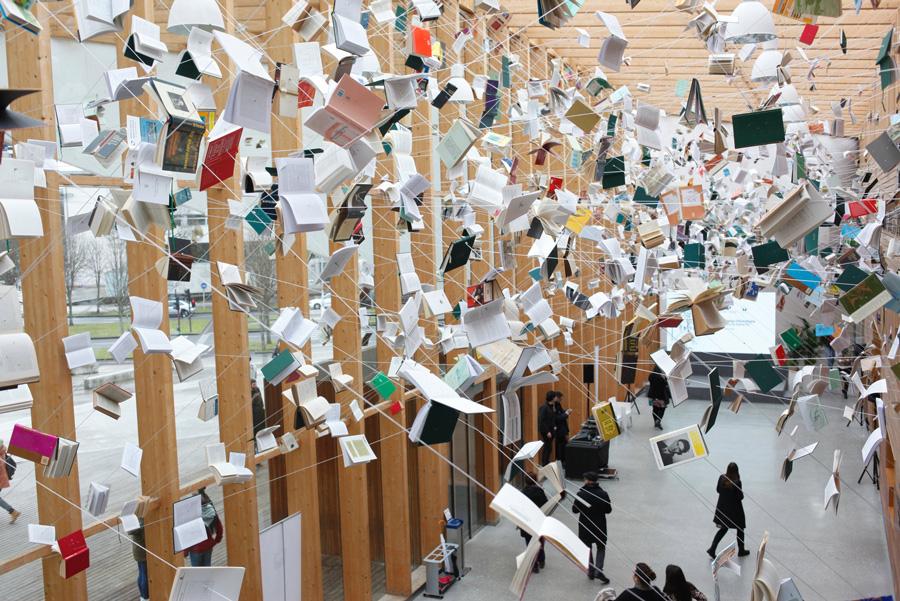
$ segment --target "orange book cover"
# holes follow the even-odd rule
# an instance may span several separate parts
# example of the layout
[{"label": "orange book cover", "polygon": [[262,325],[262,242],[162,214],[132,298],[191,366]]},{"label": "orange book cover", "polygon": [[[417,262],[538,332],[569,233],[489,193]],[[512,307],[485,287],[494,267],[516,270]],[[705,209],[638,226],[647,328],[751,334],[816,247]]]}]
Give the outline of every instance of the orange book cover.
[{"label": "orange book cover", "polygon": [[411,43],[410,54],[423,58],[428,58],[432,56],[432,44],[430,31],[424,28],[413,26],[410,31]]}]

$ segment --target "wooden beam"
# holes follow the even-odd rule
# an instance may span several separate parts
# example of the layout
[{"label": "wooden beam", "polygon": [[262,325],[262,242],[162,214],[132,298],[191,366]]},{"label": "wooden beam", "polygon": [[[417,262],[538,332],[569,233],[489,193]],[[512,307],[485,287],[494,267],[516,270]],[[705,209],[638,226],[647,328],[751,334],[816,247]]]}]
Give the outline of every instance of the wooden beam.
[{"label": "wooden beam", "polygon": [[[270,483],[285,504],[287,514],[301,513],[302,527],[300,567],[302,600],[318,601],[324,598],[321,546],[316,438],[314,429],[305,429],[294,434],[299,443],[299,449],[270,462]],[[277,249],[275,255],[278,308],[297,307],[309,318],[309,286],[307,238],[305,233],[293,234],[293,244],[284,252],[280,240],[276,241]],[[267,44],[267,51],[273,60],[293,64],[292,43],[298,39],[291,29],[283,27],[281,17],[292,6],[290,0],[271,0],[265,7],[267,30],[274,31]],[[278,118],[276,106],[273,112],[271,141],[273,161],[302,145],[302,129],[296,119]],[[280,400],[282,432],[293,431],[296,408],[281,393],[284,388],[280,385],[271,387]],[[276,237],[284,238],[283,223],[279,218],[276,227]],[[302,351],[305,357],[312,359],[311,343],[307,342]]]},{"label": "wooden beam", "polygon": [[[404,388],[400,384],[387,402],[399,402],[401,411],[394,415],[381,411],[377,418],[380,438],[378,454],[383,530],[386,593],[407,597],[412,593],[412,582],[410,570],[412,563],[412,549],[409,535],[410,515],[408,460],[408,440],[403,431],[407,415],[402,400]],[[374,278],[377,285],[374,291],[377,311],[395,318],[401,307],[401,293],[397,262],[397,256],[401,250],[397,223],[398,213],[390,209],[390,200],[381,194],[370,195],[372,223]],[[398,56],[394,48],[401,43],[400,36],[390,27],[369,40],[373,50],[386,64],[387,71],[396,73]],[[376,354],[377,370],[387,374],[391,361],[396,353],[382,337],[376,337]],[[376,182],[384,177],[396,182],[396,171],[393,167],[393,157],[378,156],[376,170]]]},{"label": "wooden beam", "polygon": [[[421,445],[417,447],[417,463],[420,547],[423,557],[440,543],[441,525],[443,521],[443,510],[448,507],[449,499],[449,443],[435,445]],[[410,234],[410,246],[418,277],[423,286],[436,286],[436,275],[435,240],[436,232],[435,191],[437,187],[433,186],[423,194],[423,201],[420,207],[424,229]],[[410,115],[413,140],[413,153],[417,171],[431,181],[434,156],[431,123],[431,106],[426,103],[420,103],[420,108]],[[416,352],[416,360],[436,374],[440,375],[438,349],[427,349],[423,347]],[[434,342],[438,337],[437,319],[433,316],[422,321],[425,337]],[[432,36],[436,37],[438,27],[432,27]]]},{"label": "wooden beam", "polygon": [[[23,298],[25,331],[34,342],[41,380],[29,385],[34,399],[31,411],[31,426],[44,432],[76,440],[72,381],[61,339],[68,334],[64,271],[64,249],[65,239],[59,190],[59,179],[54,172],[47,172],[47,189],[35,192],[35,201],[41,214],[43,237],[19,240],[21,282]],[[16,59],[9,61],[9,84],[11,88],[37,89],[37,93],[21,98],[14,109],[45,122],[45,127],[13,131],[16,139],[56,139],[49,30],[35,35],[19,30],[6,35],[6,55]],[[39,524],[54,524],[60,537],[82,528],[78,464],[77,460],[69,475],[61,478],[46,478],[40,466],[35,466],[36,492]],[[58,576],[59,555],[42,557],[44,599],[87,600],[86,574],[82,572],[68,579]],[[45,28],[49,26],[48,7],[38,3],[32,11]]]},{"label": "wooden beam", "polygon": [[[149,586],[152,591],[170,591],[175,574],[172,565],[179,566],[184,564],[183,554],[174,552],[173,535],[173,503],[180,498],[172,368],[170,357],[160,354],[144,354],[138,346],[133,355],[135,388],[134,393],[137,413],[138,443],[146,459],[141,463],[141,493],[159,498],[155,511],[147,512],[145,532]],[[161,328],[168,336],[169,330],[167,279],[157,271],[156,264],[164,258],[167,241],[164,227],[158,225],[145,232],[139,241],[126,243],[129,295],[161,302],[164,308]],[[127,115],[139,115],[147,113],[146,100],[132,99],[120,103],[120,123],[124,125]],[[133,6],[133,15],[152,21],[154,17],[153,3],[148,0],[141,0]],[[117,43],[118,68],[133,66],[133,62],[123,55],[124,42]]]},{"label": "wooden beam", "polygon": [[[347,601],[368,601],[371,597],[370,545],[366,465],[344,467],[340,460],[337,467],[338,481],[338,496],[344,596]],[[353,377],[349,390],[335,391],[336,401],[342,405],[342,413],[347,416],[346,408],[353,399],[363,406],[362,385],[361,336],[359,309],[358,268],[358,256],[353,256],[343,273],[333,278],[329,287],[332,293],[332,309],[341,317],[333,332],[333,347],[334,359],[342,365],[344,373]],[[356,422],[350,416],[347,427],[349,435],[364,434],[364,421]],[[330,250],[333,254],[341,246],[337,243],[330,241]]]},{"label": "wooden beam", "polygon": [[[238,229],[230,229],[225,225],[229,214],[228,200],[241,200],[241,184],[233,178],[226,183],[221,183],[207,190],[207,202],[212,301],[216,375],[219,407],[219,426],[220,440],[225,443],[226,451],[244,453],[249,457],[253,456],[253,421],[250,392],[250,356],[248,342],[247,314],[231,310],[216,265],[218,261],[242,267],[244,262],[243,222]],[[251,479],[245,483],[224,485],[224,521],[229,565],[245,567],[240,601],[255,601],[261,598],[258,512],[255,480]],[[226,75],[223,85],[218,86],[215,96],[217,107],[226,106],[231,78]],[[223,0],[223,13],[233,14],[234,0]],[[234,74],[236,65],[227,60],[222,72]],[[234,34],[234,22],[226,19],[226,31]]]}]

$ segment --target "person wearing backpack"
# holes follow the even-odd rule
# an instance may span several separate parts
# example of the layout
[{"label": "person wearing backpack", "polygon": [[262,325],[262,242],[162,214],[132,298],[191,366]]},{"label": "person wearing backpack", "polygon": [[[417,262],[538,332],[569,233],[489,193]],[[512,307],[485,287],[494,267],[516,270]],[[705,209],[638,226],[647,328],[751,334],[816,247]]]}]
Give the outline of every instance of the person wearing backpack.
[{"label": "person wearing backpack", "polygon": [[[15,460],[7,454],[7,450],[4,441],[0,439],[0,463],[3,469],[0,469],[0,490],[10,487],[10,481],[14,475],[16,468]],[[10,516],[10,524],[15,523],[21,513],[15,509],[0,497],[0,507],[8,512]]]},{"label": "person wearing backpack", "polygon": [[186,550],[184,554],[190,558],[191,567],[211,567],[213,547],[220,543],[223,537],[223,526],[217,514],[214,504],[207,494],[204,487],[199,490],[201,497],[201,503],[202,517],[207,534],[207,539]]}]

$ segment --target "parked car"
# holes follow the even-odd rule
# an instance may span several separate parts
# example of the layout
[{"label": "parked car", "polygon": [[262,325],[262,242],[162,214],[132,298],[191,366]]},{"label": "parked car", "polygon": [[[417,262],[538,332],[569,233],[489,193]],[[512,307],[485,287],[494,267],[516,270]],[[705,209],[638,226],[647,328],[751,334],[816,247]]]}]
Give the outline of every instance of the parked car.
[{"label": "parked car", "polygon": [[315,311],[320,313],[327,309],[331,307],[331,295],[324,296],[314,297],[310,299],[310,306],[312,311]]},{"label": "parked car", "polygon": [[169,302],[168,307],[168,313],[169,317],[178,317],[185,318],[194,313],[194,310],[187,301],[181,301],[179,302]]}]

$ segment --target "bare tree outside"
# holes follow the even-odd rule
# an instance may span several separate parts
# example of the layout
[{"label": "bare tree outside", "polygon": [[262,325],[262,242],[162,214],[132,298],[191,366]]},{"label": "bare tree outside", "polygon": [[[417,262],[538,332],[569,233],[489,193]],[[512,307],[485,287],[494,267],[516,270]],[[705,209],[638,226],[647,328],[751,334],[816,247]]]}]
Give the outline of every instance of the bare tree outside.
[{"label": "bare tree outside", "polygon": [[120,328],[124,328],[124,316],[129,302],[128,285],[129,281],[127,263],[126,242],[117,238],[111,238],[106,255],[106,283],[108,294],[113,300],[116,306]]},{"label": "bare tree outside", "polygon": [[262,340],[264,347],[268,348],[271,343],[271,335],[269,329],[272,308],[276,306],[276,294],[277,286],[274,255],[276,244],[274,238],[253,234],[246,242],[246,251],[245,268],[248,274],[249,283],[260,290],[260,295],[257,301],[257,313],[260,320],[265,326],[262,333]]},{"label": "bare tree outside", "polygon": [[103,278],[107,268],[107,244],[105,240],[99,240],[93,237],[88,244],[90,248],[88,253],[87,262],[87,271],[91,274],[96,291],[96,314],[99,315],[101,302],[104,296]]},{"label": "bare tree outside", "polygon": [[66,233],[64,240],[64,274],[68,309],[69,325],[74,324],[73,313],[73,296],[75,284],[80,273],[86,269],[88,264],[88,256],[91,251],[88,243],[81,236]]}]

